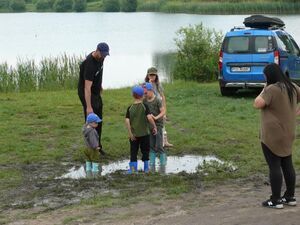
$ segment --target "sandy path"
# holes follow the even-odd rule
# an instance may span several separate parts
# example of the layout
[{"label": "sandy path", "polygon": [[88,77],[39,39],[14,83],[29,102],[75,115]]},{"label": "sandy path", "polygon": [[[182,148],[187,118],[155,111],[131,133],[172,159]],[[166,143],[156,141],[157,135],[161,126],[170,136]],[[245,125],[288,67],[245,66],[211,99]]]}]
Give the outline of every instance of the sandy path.
[{"label": "sandy path", "polygon": [[[160,200],[151,203],[143,202],[125,207],[119,207],[115,206],[111,208],[99,209],[91,208],[91,206],[80,206],[73,208],[66,208],[57,210],[39,215],[36,219],[15,221],[12,225],[25,225],[82,224],[86,225],[99,224],[128,225],[150,225],[154,224],[161,225],[254,225],[300,225],[300,206],[292,207],[285,206],[285,209],[271,209],[260,207],[261,202],[267,198],[269,194],[269,186],[264,185],[260,180],[256,182],[238,182],[234,184],[228,184],[209,188],[196,192],[185,194],[178,199]],[[295,192],[300,193],[299,186]]]}]

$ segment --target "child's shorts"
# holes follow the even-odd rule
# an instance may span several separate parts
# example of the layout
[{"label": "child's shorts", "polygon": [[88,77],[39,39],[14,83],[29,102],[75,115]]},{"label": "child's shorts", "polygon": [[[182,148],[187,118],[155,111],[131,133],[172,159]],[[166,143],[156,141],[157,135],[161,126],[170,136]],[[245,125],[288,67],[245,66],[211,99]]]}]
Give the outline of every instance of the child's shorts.
[{"label": "child's shorts", "polygon": [[84,151],[85,157],[87,161],[94,162],[99,162],[100,158],[99,151],[95,149],[86,148]]}]

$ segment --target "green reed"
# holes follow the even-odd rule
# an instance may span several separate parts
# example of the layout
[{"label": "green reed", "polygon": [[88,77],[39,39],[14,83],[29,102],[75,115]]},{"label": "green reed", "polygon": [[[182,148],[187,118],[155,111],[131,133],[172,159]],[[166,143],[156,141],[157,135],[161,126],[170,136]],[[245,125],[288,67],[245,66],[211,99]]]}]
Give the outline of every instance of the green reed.
[{"label": "green reed", "polygon": [[33,60],[26,60],[18,59],[16,66],[10,66],[6,63],[0,64],[0,92],[23,92],[27,91],[48,90],[55,90],[72,89],[76,88],[79,74],[79,65],[83,57],[71,56],[64,54],[58,57],[44,58],[40,62],[36,62]]},{"label": "green reed", "polygon": [[12,73],[12,68],[8,66],[7,62],[2,64],[0,64],[0,92],[4,92],[15,91],[17,88],[17,80],[13,71]]},{"label": "green reed", "polygon": [[231,2],[217,2],[219,1],[211,2],[200,2],[192,1],[188,2],[172,1],[149,1],[144,3],[140,3],[138,7],[138,11],[152,11],[172,13],[187,13],[210,14],[248,14],[252,13],[259,14],[257,13],[278,14],[283,14],[287,13],[292,14],[300,13],[300,2],[276,1],[277,2],[259,1]]}]

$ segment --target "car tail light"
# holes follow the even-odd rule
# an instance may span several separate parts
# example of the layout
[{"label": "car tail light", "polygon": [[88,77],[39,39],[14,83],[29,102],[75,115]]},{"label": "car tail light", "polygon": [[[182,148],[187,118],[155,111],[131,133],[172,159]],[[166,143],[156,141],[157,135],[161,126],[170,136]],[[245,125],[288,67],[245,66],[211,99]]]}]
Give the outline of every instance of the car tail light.
[{"label": "car tail light", "polygon": [[223,62],[223,53],[224,52],[220,51],[219,56],[219,60],[218,64],[220,72],[222,70]]},{"label": "car tail light", "polygon": [[274,51],[274,63],[278,64],[279,66],[280,60],[280,55],[278,50]]}]

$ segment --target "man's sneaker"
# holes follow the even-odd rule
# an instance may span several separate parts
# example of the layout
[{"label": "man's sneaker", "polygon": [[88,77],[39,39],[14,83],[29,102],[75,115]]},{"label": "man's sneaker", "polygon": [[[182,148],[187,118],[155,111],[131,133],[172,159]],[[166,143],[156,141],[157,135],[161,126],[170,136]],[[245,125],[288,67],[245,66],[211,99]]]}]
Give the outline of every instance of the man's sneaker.
[{"label": "man's sneaker", "polygon": [[283,207],[283,205],[282,200],[276,200],[278,201],[270,199],[265,201],[262,203],[262,206],[272,208],[278,209],[282,209]]},{"label": "man's sneaker", "polygon": [[281,199],[283,204],[291,206],[296,206],[297,205],[296,198],[294,197],[287,197],[283,196]]}]

